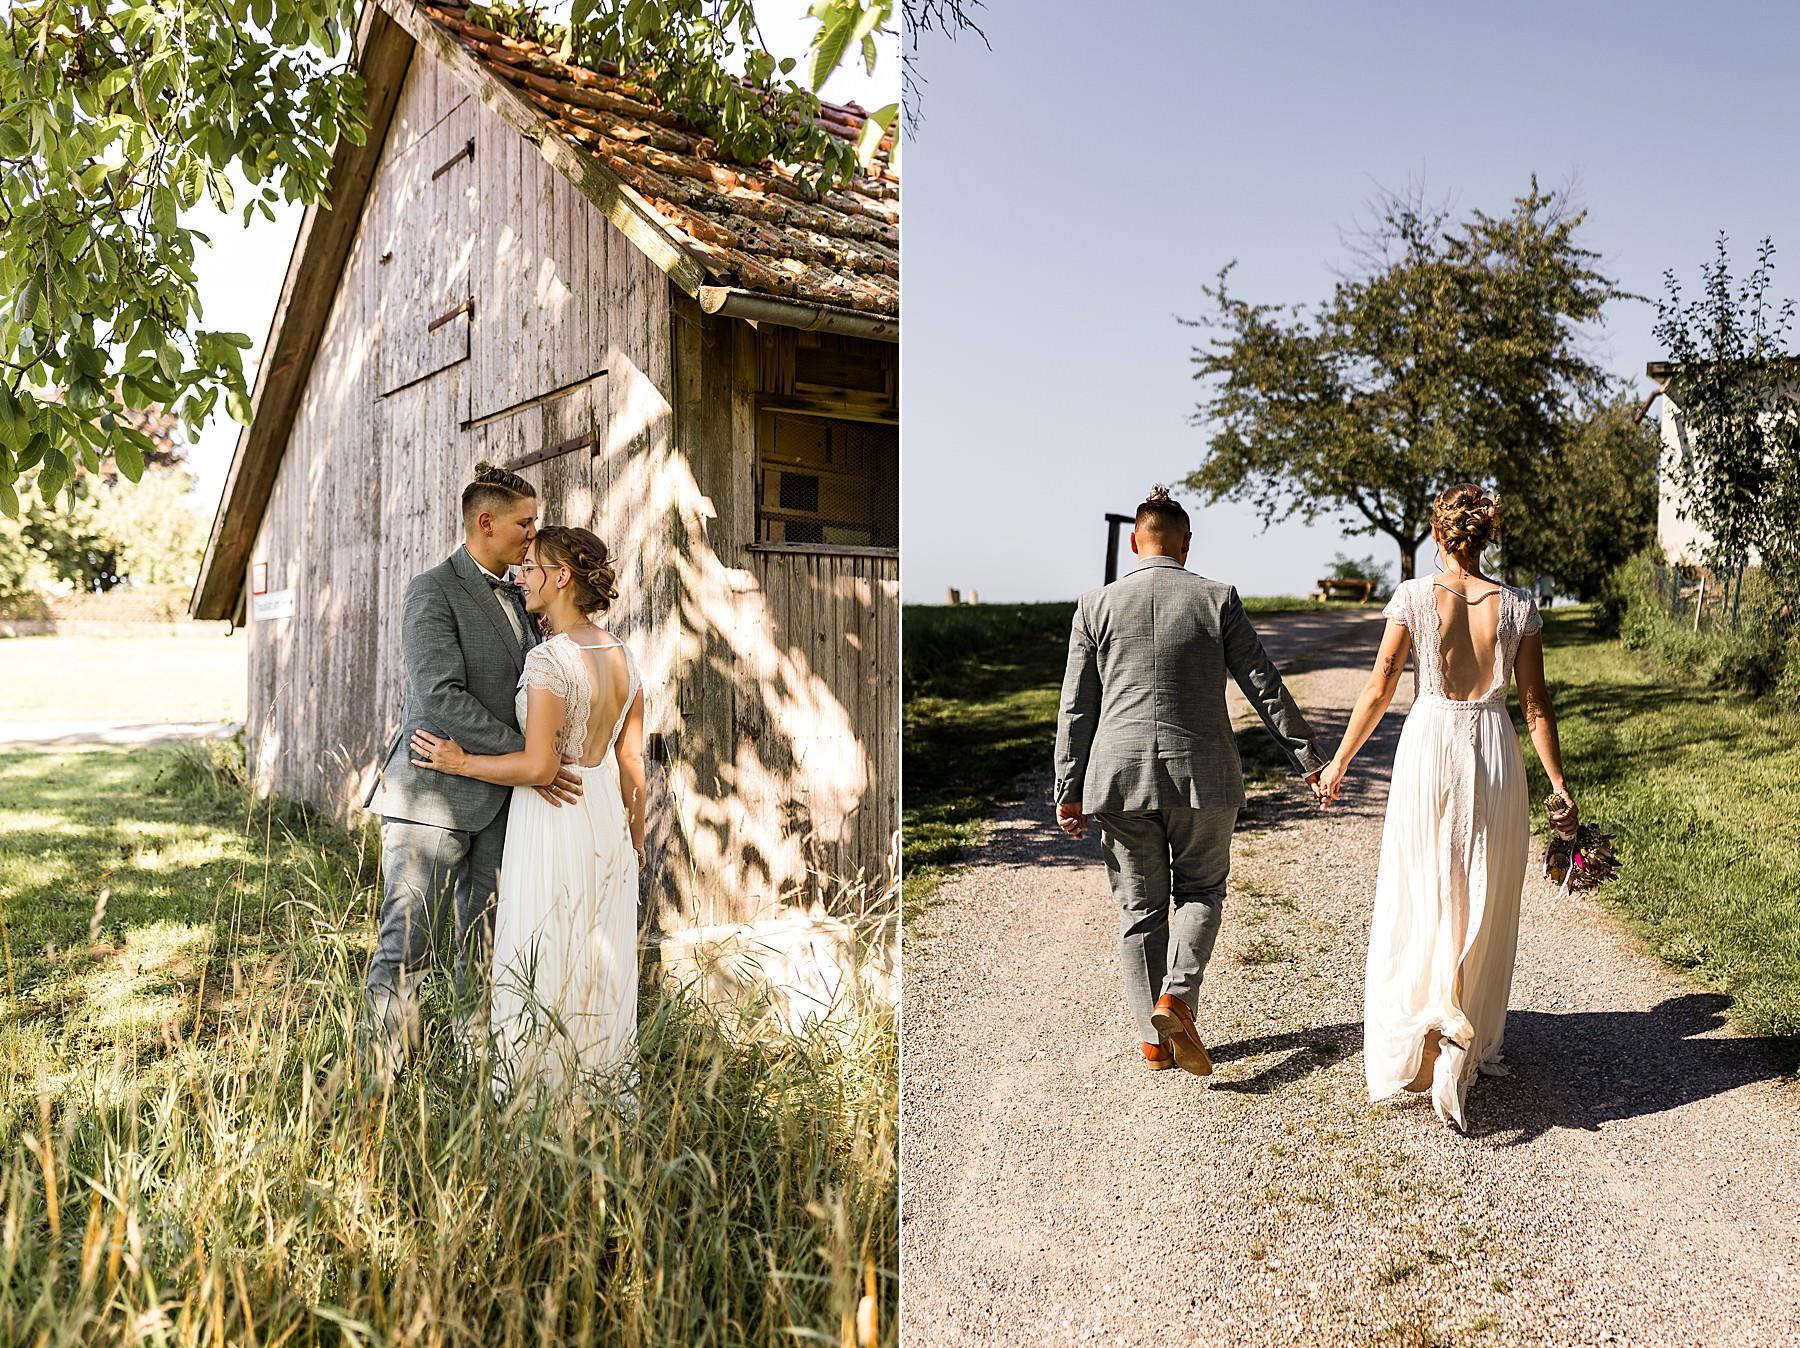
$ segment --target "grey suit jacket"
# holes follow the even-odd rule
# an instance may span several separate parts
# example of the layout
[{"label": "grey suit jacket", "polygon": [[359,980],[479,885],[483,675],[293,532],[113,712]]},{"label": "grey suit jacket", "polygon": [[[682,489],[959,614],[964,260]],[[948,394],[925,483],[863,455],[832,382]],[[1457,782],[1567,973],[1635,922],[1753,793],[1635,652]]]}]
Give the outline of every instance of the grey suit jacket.
[{"label": "grey suit jacket", "polygon": [[526,651],[536,644],[536,627],[520,605],[515,609],[525,633],[523,645],[516,639],[488,581],[465,547],[459,547],[449,559],[412,579],[406,593],[402,631],[407,685],[401,728],[387,747],[382,768],[364,805],[384,817],[474,832],[490,824],[510,798],[510,788],[411,766],[410,738],[420,728],[451,739],[473,754],[494,755],[521,751],[524,745],[515,710],[515,693]]},{"label": "grey suit jacket", "polygon": [[1242,771],[1225,698],[1225,675],[1230,673],[1297,770],[1307,775],[1324,765],[1308,726],[1248,621],[1235,587],[1191,573],[1170,557],[1148,557],[1127,577],[1081,596],[1073,618],[1056,743],[1055,798],[1058,803],[1080,803],[1086,812],[1242,805],[1244,798]]}]

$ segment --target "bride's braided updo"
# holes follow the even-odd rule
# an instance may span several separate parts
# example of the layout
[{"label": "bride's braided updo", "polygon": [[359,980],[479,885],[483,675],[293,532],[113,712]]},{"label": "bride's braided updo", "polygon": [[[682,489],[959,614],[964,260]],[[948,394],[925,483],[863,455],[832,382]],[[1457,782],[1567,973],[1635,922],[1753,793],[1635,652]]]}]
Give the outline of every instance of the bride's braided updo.
[{"label": "bride's braided updo", "polygon": [[1498,494],[1489,493],[1477,484],[1465,482],[1448,488],[1434,499],[1431,524],[1443,550],[1456,556],[1477,558],[1500,537]]},{"label": "bride's braided updo", "polygon": [[549,525],[537,530],[535,544],[541,563],[547,566],[567,566],[572,574],[575,603],[585,613],[608,611],[617,597],[615,570],[606,546],[591,530],[571,526]]}]

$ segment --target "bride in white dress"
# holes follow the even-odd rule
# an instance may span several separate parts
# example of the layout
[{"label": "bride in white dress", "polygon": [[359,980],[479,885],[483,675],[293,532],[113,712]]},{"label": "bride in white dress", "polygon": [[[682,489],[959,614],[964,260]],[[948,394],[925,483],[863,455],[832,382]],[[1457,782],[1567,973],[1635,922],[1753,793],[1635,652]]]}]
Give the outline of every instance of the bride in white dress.
[{"label": "bride in white dress", "polygon": [[1503,1076],[1500,1057],[1517,942],[1521,894],[1530,844],[1529,804],[1523,759],[1506,706],[1507,690],[1516,673],[1521,711],[1553,790],[1571,804],[1553,822],[1572,828],[1577,818],[1563,775],[1555,722],[1544,680],[1541,622],[1533,595],[1480,574],[1480,555],[1498,538],[1498,505],[1479,486],[1464,483],[1446,490],[1433,503],[1433,535],[1445,563],[1443,574],[1402,582],[1384,611],[1388,621],[1374,671],[1359,698],[1336,755],[1320,777],[1323,800],[1334,800],[1350,764],[1389,706],[1410,649],[1415,661],[1416,695],[1399,738],[1389,792],[1366,971],[1364,1061],[1370,1100],[1428,1090],[1438,1117],[1462,1130],[1467,1091],[1476,1070]]},{"label": "bride in white dress", "polygon": [[[513,787],[498,884],[490,1018],[501,1077],[515,1083],[533,1078],[553,1085],[623,1065],[636,1043],[638,879],[644,841],[643,702],[639,677],[630,649],[590,620],[617,597],[606,546],[587,529],[548,525],[538,532],[520,569],[525,608],[545,620],[550,636],[528,652],[516,697],[525,750],[497,757],[466,754],[453,742],[420,731],[413,744],[418,764]],[[583,781],[582,794],[571,804],[554,804],[533,788],[551,782],[565,762]]]}]

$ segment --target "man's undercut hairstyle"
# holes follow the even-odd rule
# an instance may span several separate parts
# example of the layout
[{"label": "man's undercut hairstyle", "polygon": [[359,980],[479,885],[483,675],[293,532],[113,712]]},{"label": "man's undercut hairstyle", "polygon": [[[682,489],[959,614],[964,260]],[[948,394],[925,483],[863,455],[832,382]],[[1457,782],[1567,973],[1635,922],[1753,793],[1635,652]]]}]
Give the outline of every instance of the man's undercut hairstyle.
[{"label": "man's undercut hairstyle", "polygon": [[1171,497],[1167,488],[1159,484],[1152,487],[1145,500],[1137,506],[1133,528],[1169,540],[1177,539],[1191,532],[1191,523],[1187,511]]},{"label": "man's undercut hairstyle", "polygon": [[466,528],[483,510],[493,513],[507,508],[524,499],[536,499],[536,490],[528,481],[516,474],[495,466],[485,460],[476,463],[473,479],[462,493],[462,515]]}]

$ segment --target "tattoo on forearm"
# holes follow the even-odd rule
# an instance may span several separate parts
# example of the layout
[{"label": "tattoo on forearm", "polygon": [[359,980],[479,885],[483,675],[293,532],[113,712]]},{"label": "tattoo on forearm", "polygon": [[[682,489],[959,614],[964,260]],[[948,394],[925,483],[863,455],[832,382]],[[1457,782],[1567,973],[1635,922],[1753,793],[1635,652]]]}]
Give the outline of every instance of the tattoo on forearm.
[{"label": "tattoo on forearm", "polygon": [[1400,670],[1398,657],[1392,653],[1384,658],[1382,669],[1384,681],[1391,682],[1397,678]]}]

